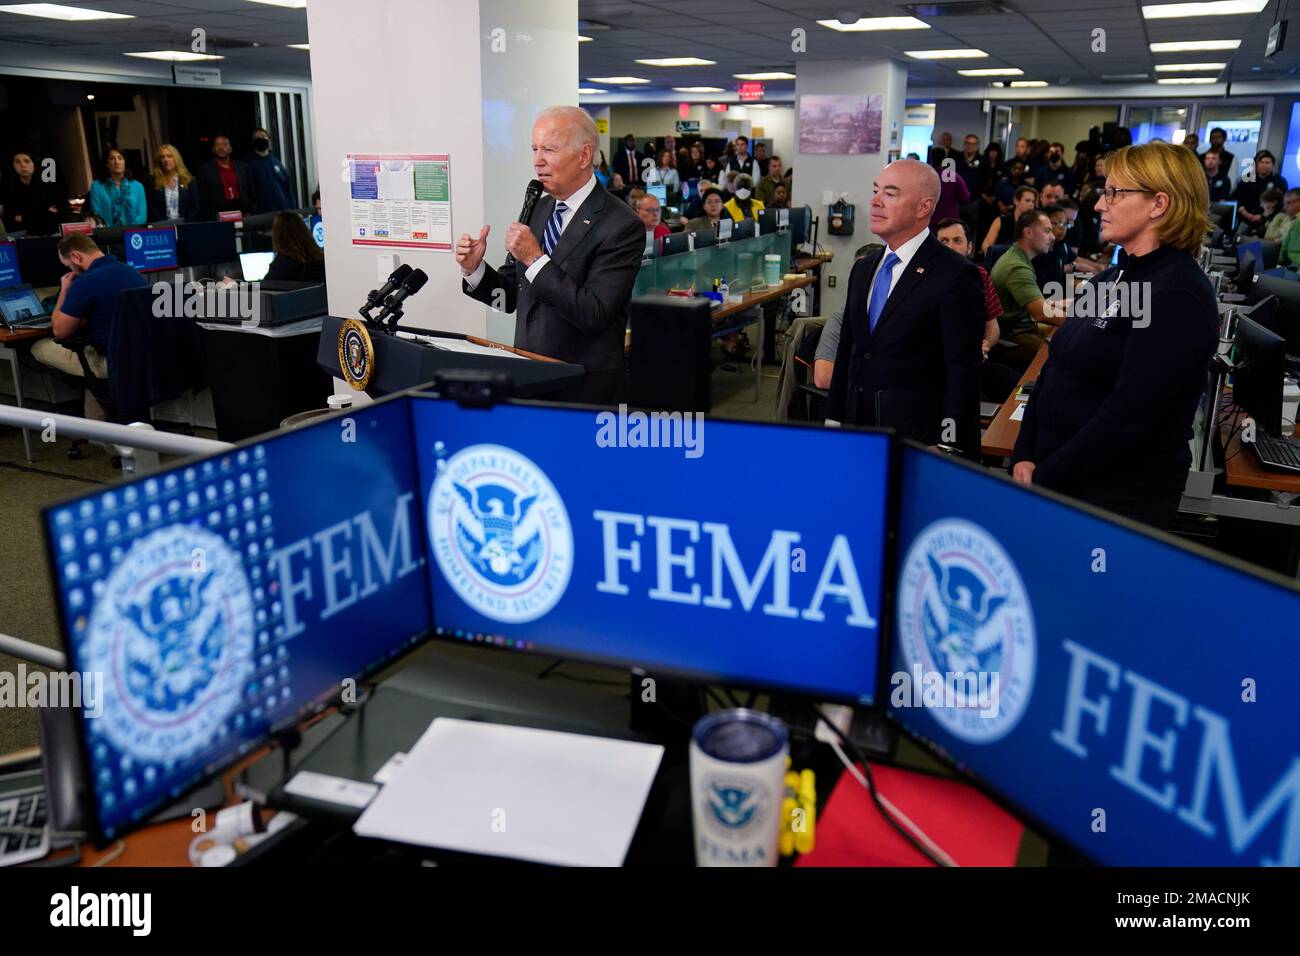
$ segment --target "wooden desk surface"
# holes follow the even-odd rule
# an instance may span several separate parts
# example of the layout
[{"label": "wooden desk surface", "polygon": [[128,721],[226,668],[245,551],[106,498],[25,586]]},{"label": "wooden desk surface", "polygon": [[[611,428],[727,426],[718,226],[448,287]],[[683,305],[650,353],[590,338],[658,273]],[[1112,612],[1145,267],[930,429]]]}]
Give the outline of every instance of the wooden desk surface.
[{"label": "wooden desk surface", "polygon": [[831,262],[834,258],[833,254],[824,253],[815,255],[802,255],[795,258],[794,265],[795,271],[802,271],[815,268],[823,264]]},{"label": "wooden desk surface", "polygon": [[1224,444],[1224,457],[1227,485],[1288,493],[1300,495],[1300,475],[1269,469],[1262,466],[1256,454],[1243,446],[1240,431],[1229,440],[1228,435],[1244,412],[1238,410],[1221,429],[1221,440]]},{"label": "wooden desk surface", "polygon": [[1022,422],[1013,420],[1010,417],[1022,403],[1015,401],[1015,396],[1023,385],[1036,381],[1048,356],[1049,344],[1044,344],[1025,371],[1012,394],[1001,406],[983,437],[982,449],[984,456],[1005,457],[1012,455]]},{"label": "wooden desk surface", "polygon": [[29,341],[47,337],[53,334],[50,328],[22,328],[11,331],[7,329],[0,328],[0,345],[16,344],[25,341]]},{"label": "wooden desk surface", "polygon": [[765,288],[758,291],[743,293],[743,301],[736,303],[727,303],[711,312],[713,322],[723,321],[732,316],[767,302],[789,294],[796,289],[815,284],[816,278],[808,276],[801,276],[796,279],[783,281],[780,285]]}]

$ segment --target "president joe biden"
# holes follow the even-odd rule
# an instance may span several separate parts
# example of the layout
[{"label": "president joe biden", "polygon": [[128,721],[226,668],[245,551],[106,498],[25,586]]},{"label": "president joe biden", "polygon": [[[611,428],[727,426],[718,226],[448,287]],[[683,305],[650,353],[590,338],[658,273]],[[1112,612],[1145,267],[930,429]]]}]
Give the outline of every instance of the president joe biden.
[{"label": "president joe biden", "polygon": [[547,397],[558,400],[615,406],[628,398],[624,363],[624,339],[630,299],[645,247],[645,227],[633,209],[608,194],[595,178],[593,164],[598,152],[598,133],[590,115],[576,107],[558,106],[543,110],[534,121],[531,144],[535,173],[546,192],[534,208],[528,224],[512,223],[505,234],[505,248],[515,258],[496,270],[484,262],[490,226],[484,225],[476,238],[467,232],[458,238],[455,254],[463,276],[463,292],[478,300],[516,316],[515,347],[584,366],[587,371],[582,384]]}]

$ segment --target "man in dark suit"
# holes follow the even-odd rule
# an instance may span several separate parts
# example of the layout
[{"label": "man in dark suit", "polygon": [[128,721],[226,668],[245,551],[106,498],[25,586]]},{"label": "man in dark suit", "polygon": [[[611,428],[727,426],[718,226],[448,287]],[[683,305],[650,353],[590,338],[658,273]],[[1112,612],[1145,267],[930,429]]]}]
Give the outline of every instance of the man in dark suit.
[{"label": "man in dark suit", "polygon": [[588,113],[575,107],[551,107],[537,116],[532,133],[534,169],[546,193],[534,208],[529,224],[511,223],[504,243],[514,259],[498,270],[483,263],[489,226],[484,226],[477,238],[467,233],[458,238],[455,254],[464,276],[463,291],[478,300],[516,316],[515,347],[584,366],[587,372],[581,385],[548,398],[613,406],[625,400],[624,339],[630,298],[646,243],[644,224],[631,207],[612,198],[595,179],[592,167],[599,137]]},{"label": "man in dark suit", "polygon": [[620,175],[625,186],[629,189],[635,188],[641,184],[641,158],[637,151],[635,135],[629,133],[624,138],[621,149],[615,153],[611,167],[611,171]]},{"label": "man in dark suit", "polygon": [[232,158],[232,149],[228,136],[218,135],[214,138],[212,148],[213,158],[199,169],[197,176],[199,189],[201,216],[206,219],[216,219],[221,211],[240,211],[245,216],[251,216],[258,211],[258,197],[255,184],[245,163]]},{"label": "man in dark suit", "polygon": [[850,274],[843,323],[829,393],[826,417],[829,423],[894,426],[903,436],[931,445],[942,443],[959,448],[964,456],[977,461],[981,452],[978,413],[982,339],[985,322],[985,301],[981,276],[975,264],[939,243],[927,230],[940,190],[938,173],[920,161],[902,160],[889,164],[876,180],[870,210],[871,231],[886,242],[886,247],[858,261]]}]

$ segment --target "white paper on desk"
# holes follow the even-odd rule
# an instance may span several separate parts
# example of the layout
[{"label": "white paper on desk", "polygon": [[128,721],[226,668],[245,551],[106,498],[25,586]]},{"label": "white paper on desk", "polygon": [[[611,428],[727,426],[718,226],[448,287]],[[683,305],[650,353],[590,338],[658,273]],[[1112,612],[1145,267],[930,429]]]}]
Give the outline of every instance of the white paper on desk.
[{"label": "white paper on desk", "polygon": [[1019,403],[1017,407],[1009,417],[1009,420],[1014,421],[1019,421],[1023,420],[1024,414],[1028,403]]},{"label": "white paper on desk", "polygon": [[598,737],[447,718],[435,718],[395,774],[354,825],[356,834],[397,842],[562,865],[617,866],[622,865],[664,751],[661,746]]},{"label": "white paper on desk", "polygon": [[507,350],[477,344],[461,339],[433,336],[422,336],[410,335],[409,337],[423,342],[441,350],[463,353],[520,359],[526,358]]}]

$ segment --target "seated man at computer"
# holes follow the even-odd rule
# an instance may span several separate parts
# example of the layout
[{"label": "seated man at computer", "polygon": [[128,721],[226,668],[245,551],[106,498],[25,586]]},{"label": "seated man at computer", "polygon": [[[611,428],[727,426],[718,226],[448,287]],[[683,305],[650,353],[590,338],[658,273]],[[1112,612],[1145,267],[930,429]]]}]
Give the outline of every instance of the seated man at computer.
[{"label": "seated man at computer", "polygon": [[1016,221],[1017,241],[997,261],[990,273],[1003,309],[999,320],[1003,338],[1016,343],[1016,348],[1002,351],[999,360],[1021,372],[1025,371],[1046,340],[1038,323],[1060,324],[1061,318],[1055,305],[1046,301],[1035,274],[1032,260],[1049,252],[1054,241],[1051,220],[1042,210],[1033,209],[1022,214]]},{"label": "seated man at computer", "polygon": [[[118,293],[125,290],[144,287],[149,283],[135,269],[102,252],[90,238],[82,233],[63,237],[58,246],[59,259],[70,271],[63,275],[57,300],[52,316],[53,339],[42,339],[33,344],[31,355],[45,365],[77,377],[85,375],[78,356],[58,342],[87,329],[93,342],[85,347],[85,356],[92,372],[97,378],[108,378],[108,358],[112,319]],[[107,417],[104,409],[88,390],[85,394],[85,414],[87,418],[103,420]]]}]

